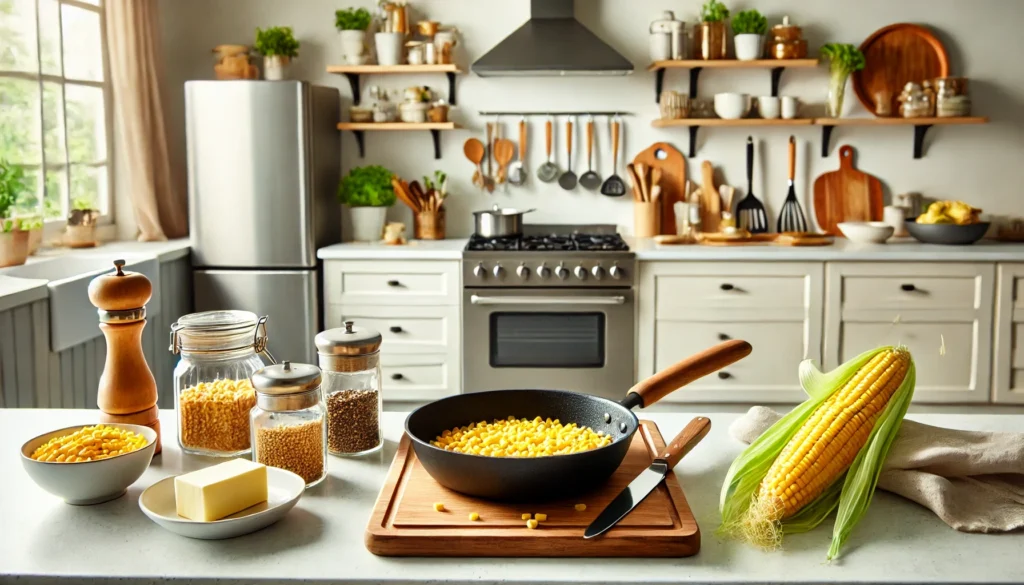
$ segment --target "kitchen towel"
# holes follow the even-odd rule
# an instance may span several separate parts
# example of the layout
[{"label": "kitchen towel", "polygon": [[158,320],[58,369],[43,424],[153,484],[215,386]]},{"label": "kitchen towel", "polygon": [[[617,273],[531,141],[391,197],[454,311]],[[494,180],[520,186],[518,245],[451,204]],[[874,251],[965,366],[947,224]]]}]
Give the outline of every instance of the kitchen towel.
[{"label": "kitchen towel", "polygon": [[[1005,532],[1024,528],[1024,434],[954,430],[904,420],[879,477],[878,487],[916,502],[931,510],[952,528],[965,532]],[[755,406],[730,426],[730,434],[748,445],[783,416],[768,407]]]}]

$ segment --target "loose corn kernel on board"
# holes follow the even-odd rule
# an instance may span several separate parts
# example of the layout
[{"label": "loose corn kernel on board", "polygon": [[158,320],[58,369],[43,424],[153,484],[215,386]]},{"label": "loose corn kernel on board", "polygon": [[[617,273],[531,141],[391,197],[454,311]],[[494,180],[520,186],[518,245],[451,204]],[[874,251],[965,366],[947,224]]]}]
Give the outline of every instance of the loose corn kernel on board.
[{"label": "loose corn kernel on board", "polygon": [[[650,464],[656,453],[665,447],[664,439],[653,421],[642,421],[624,460],[609,480],[594,490],[565,500],[533,504],[494,502],[458,494],[436,483],[418,461],[407,437],[403,437],[367,527],[365,542],[371,553],[386,556],[504,557],[681,557],[696,554],[700,546],[700,533],[677,478],[674,473],[614,528],[601,537],[589,540],[583,538],[584,530],[622,489]],[[535,530],[528,529],[522,516],[527,513],[548,515]],[[575,511],[574,506],[579,503],[587,504],[585,511]],[[434,503],[444,504],[444,512],[435,511]],[[471,511],[479,514],[479,520],[469,521]]]}]

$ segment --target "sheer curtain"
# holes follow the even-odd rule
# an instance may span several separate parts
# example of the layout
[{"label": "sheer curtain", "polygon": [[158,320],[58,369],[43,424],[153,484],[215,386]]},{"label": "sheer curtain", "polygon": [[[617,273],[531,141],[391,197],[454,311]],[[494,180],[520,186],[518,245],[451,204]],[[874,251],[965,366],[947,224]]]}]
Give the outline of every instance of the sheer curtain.
[{"label": "sheer curtain", "polygon": [[186,236],[188,229],[184,177],[179,161],[172,160],[168,144],[165,115],[162,101],[163,57],[160,43],[158,0],[105,0],[105,14],[116,132],[125,148],[118,162],[124,166],[123,176],[127,178],[127,190],[139,231],[139,241],[152,241]]}]

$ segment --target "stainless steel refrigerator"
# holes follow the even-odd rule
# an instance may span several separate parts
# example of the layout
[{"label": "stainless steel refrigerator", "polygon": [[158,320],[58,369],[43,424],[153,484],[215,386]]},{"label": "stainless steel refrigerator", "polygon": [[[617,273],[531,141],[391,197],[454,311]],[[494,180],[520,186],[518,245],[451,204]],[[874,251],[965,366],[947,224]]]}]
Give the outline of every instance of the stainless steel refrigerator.
[{"label": "stainless steel refrigerator", "polygon": [[321,290],[316,249],[340,241],[340,214],[335,195],[340,173],[340,133],[336,128],[341,113],[338,89],[294,81],[192,81],[185,83],[189,207],[196,310],[241,309],[268,316],[269,349],[278,360],[315,361],[314,335],[322,328]]}]

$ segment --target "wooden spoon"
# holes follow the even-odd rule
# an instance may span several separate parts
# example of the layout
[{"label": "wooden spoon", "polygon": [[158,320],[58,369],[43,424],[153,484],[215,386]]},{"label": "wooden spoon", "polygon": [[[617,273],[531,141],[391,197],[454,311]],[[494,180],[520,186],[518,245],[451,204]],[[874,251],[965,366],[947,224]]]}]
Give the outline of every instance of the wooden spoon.
[{"label": "wooden spoon", "polygon": [[485,155],[485,148],[482,142],[478,139],[474,138],[469,138],[464,145],[464,153],[468,160],[474,163],[476,167],[476,171],[473,176],[472,181],[473,185],[482,189],[484,186],[482,162]]},{"label": "wooden spoon", "polygon": [[701,163],[702,179],[701,218],[703,230],[707,232],[718,232],[721,218],[721,209],[722,203],[719,191],[714,185],[713,172],[713,164],[706,160]]},{"label": "wooden spoon", "polygon": [[501,184],[506,182],[507,174],[507,167],[514,157],[515,153],[515,144],[509,139],[502,138],[495,141],[494,154],[495,160],[498,165],[496,181]]}]

